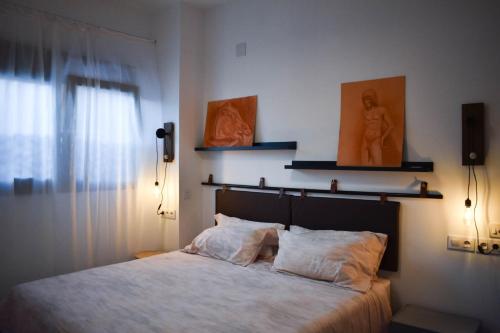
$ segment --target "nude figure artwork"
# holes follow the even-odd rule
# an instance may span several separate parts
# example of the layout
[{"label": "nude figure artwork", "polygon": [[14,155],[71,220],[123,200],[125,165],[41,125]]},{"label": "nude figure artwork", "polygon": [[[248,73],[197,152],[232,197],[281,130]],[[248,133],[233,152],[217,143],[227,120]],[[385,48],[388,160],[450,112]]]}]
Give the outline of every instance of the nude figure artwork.
[{"label": "nude figure artwork", "polygon": [[255,126],[256,109],[257,101],[257,96],[251,96],[249,97],[237,98],[233,99],[209,102],[208,107],[204,139],[204,146],[208,147],[213,146],[249,146],[253,145]]},{"label": "nude figure artwork", "polygon": [[361,161],[363,165],[383,166],[382,149],[386,138],[390,133],[394,126],[388,111],[385,107],[378,105],[376,92],[372,89],[368,89],[362,93],[362,99],[364,107],[363,111],[364,119],[364,132],[361,147]]},{"label": "nude figure artwork", "polygon": [[338,157],[337,164],[347,166],[400,166],[402,159],[404,120],[404,109],[405,77],[400,77],[390,78],[348,83],[342,84],[341,99],[341,118]]}]

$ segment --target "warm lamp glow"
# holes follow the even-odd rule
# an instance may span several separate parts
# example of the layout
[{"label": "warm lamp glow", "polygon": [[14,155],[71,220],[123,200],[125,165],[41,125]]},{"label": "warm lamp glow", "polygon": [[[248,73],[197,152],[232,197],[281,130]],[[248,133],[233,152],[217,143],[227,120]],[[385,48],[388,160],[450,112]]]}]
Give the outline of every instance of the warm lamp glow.
[{"label": "warm lamp glow", "polygon": [[470,207],[465,207],[463,220],[465,225],[468,226],[472,225],[473,221],[473,209],[469,206]]}]

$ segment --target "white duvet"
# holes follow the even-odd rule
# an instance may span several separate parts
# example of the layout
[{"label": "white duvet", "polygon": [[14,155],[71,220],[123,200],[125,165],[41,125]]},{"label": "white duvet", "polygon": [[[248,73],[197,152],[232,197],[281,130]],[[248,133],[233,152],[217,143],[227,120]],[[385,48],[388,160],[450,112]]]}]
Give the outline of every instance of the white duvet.
[{"label": "white duvet", "polygon": [[383,279],[373,284],[373,288],[365,294],[337,287],[327,283],[273,271],[268,263],[262,262],[243,267],[219,260],[180,252],[171,253],[49,278],[19,285],[12,290],[0,308],[0,331],[9,333],[60,332],[80,333],[129,332],[145,333],[150,332],[174,333],[203,332],[304,332],[359,333],[384,331],[391,316],[389,300],[389,282]]}]

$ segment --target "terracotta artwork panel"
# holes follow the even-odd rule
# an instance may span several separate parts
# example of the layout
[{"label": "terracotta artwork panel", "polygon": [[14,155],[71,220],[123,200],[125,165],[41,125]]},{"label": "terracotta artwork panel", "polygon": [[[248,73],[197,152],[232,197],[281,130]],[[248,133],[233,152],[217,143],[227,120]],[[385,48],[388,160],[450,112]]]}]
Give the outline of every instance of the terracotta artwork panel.
[{"label": "terracotta artwork panel", "polygon": [[337,165],[344,166],[390,166],[397,167],[401,166],[402,159],[404,132],[405,94],[405,76],[346,83],[341,84],[341,113],[340,130]]},{"label": "terracotta artwork panel", "polygon": [[256,116],[257,104],[257,96],[244,97],[217,101],[212,101],[208,103],[206,123],[205,122],[204,147],[223,146],[252,146],[254,140]]}]

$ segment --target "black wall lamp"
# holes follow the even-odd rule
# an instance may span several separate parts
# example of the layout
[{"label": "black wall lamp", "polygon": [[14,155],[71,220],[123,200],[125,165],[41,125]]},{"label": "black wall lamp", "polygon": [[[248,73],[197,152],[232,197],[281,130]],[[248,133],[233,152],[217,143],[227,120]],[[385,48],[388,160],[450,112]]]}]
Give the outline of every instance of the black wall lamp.
[{"label": "black wall lamp", "polygon": [[173,162],[174,158],[174,122],[167,122],[169,123],[164,123],[164,127],[157,129],[156,134],[157,139],[163,139],[163,158],[164,162]]},{"label": "black wall lamp", "polygon": [[[478,251],[482,254],[490,254],[493,249],[488,250],[487,244],[480,242],[476,218],[476,210],[478,203],[478,183],[475,170],[475,166],[484,165],[485,161],[485,108],[483,103],[462,104],[462,165],[468,166],[468,174],[467,197],[465,201],[465,210],[464,219],[467,223],[472,220],[476,229],[477,245]],[[474,179],[475,191],[474,205],[472,207],[472,202],[470,198],[471,170]]]}]

